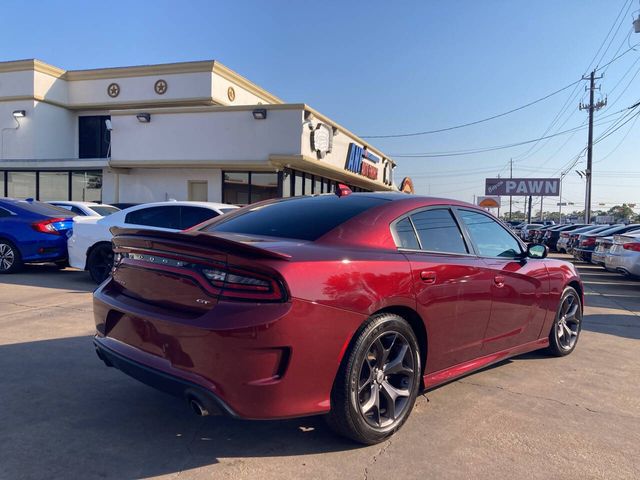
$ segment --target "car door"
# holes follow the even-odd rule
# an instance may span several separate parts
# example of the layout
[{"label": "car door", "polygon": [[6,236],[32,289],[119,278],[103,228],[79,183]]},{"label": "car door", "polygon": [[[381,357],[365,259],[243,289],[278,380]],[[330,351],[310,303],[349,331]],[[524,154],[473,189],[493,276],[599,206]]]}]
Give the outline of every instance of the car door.
[{"label": "car door", "polygon": [[491,309],[490,320],[483,341],[482,354],[488,354],[508,349],[537,339],[546,317],[545,306],[549,289],[549,279],[544,260],[525,257],[523,247],[512,234],[490,215],[474,210],[457,208],[456,213],[491,279]]},{"label": "car door", "polygon": [[432,207],[412,213],[395,222],[395,235],[400,249],[410,262],[412,279],[417,302],[417,311],[426,322],[429,347],[425,374],[433,373],[475,358],[480,354],[485,331],[489,321],[491,302],[491,277],[488,273],[483,262],[473,254],[450,209],[446,207]]}]

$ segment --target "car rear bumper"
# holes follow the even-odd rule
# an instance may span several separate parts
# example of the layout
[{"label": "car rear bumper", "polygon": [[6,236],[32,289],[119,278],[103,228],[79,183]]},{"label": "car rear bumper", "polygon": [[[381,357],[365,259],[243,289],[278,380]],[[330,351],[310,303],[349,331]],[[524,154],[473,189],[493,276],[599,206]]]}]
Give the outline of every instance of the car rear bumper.
[{"label": "car rear bumper", "polygon": [[577,248],[576,247],[573,251],[574,257],[577,259],[589,262],[591,261],[592,253],[593,255],[593,250]]},{"label": "car rear bumper", "polygon": [[607,255],[605,262],[605,267],[610,270],[632,275],[640,276],[640,254],[633,252],[622,251],[617,253]]},{"label": "car rear bumper", "polygon": [[68,255],[66,241],[66,237],[61,235],[39,234],[37,240],[31,240],[17,244],[22,256],[23,262],[37,262],[58,261],[67,259]]},{"label": "car rear bumper", "polygon": [[218,397],[210,391],[196,384],[183,379],[179,376],[158,370],[120,354],[108,347],[104,339],[95,336],[94,344],[98,357],[109,367],[116,368],[135,379],[152,387],[169,394],[190,401],[195,400],[206,409],[208,414],[236,417],[236,413]]},{"label": "car rear bumper", "polygon": [[212,402],[222,405],[225,412],[242,418],[255,419],[285,418],[326,413],[330,408],[330,394],[337,371],[348,343],[359,326],[366,319],[364,315],[297,299],[284,303],[219,302],[204,314],[183,314],[162,309],[110,291],[111,281],[107,281],[94,292],[94,313],[97,331],[95,342],[99,348],[119,356],[113,365],[139,380],[183,397],[195,387],[211,396]]},{"label": "car rear bumper", "polygon": [[591,256],[591,263],[598,265],[603,265],[605,264],[606,252],[600,252],[594,251]]}]

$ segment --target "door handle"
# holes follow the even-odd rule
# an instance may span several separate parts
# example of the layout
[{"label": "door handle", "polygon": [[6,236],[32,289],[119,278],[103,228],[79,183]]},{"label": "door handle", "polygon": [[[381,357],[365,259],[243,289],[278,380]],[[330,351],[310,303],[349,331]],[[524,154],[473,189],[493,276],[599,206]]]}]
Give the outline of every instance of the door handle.
[{"label": "door handle", "polygon": [[432,271],[421,271],[420,273],[420,277],[423,282],[429,284],[434,284],[436,281],[436,272]]},{"label": "door handle", "polygon": [[505,282],[505,277],[501,275],[498,275],[494,277],[494,282],[497,287],[503,287]]}]

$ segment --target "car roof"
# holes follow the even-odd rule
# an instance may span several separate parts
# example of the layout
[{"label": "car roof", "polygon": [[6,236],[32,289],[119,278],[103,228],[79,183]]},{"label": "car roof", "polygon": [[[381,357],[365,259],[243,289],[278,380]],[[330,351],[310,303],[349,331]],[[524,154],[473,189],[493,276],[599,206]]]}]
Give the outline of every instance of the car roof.
[{"label": "car roof", "polygon": [[187,201],[165,201],[161,202],[156,202],[144,203],[133,206],[121,211],[132,211],[150,207],[161,206],[194,206],[206,208],[210,209],[214,209],[241,208],[235,205],[220,203],[209,202]]},{"label": "car roof", "polygon": [[72,201],[56,200],[52,200],[54,201],[46,201],[45,203],[55,204],[59,204],[73,206],[85,206],[89,207],[96,206],[104,206],[111,207],[111,205],[94,202]]}]

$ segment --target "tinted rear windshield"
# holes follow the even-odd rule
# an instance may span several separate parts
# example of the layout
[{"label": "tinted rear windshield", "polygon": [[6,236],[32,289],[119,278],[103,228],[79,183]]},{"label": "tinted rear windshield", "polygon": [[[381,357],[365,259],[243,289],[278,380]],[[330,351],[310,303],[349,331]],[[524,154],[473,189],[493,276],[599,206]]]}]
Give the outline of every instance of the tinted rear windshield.
[{"label": "tinted rear windshield", "polygon": [[[13,205],[19,209],[36,214],[51,217],[60,217],[67,218],[76,216],[76,214],[66,209],[53,205],[37,201],[30,201],[22,200],[14,203]],[[11,209],[11,206],[7,207]]]},{"label": "tinted rear windshield", "polygon": [[211,225],[203,227],[202,231],[219,232],[226,232],[308,240],[315,240],[351,218],[369,209],[382,204],[391,200],[377,197],[353,194],[345,197],[339,197],[335,195],[326,195],[314,197],[296,197],[253,208],[249,207],[240,215],[218,221]]}]

